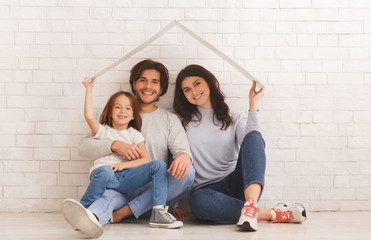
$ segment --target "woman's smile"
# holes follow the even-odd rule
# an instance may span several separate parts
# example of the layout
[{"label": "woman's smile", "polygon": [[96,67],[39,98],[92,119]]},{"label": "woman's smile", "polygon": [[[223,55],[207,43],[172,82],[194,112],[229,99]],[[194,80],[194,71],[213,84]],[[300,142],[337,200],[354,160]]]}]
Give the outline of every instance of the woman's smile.
[{"label": "woman's smile", "polygon": [[204,109],[212,108],[210,97],[210,89],[206,81],[206,80],[201,77],[195,76],[190,76],[183,79],[182,84],[181,82],[183,92],[188,101],[192,104]]}]

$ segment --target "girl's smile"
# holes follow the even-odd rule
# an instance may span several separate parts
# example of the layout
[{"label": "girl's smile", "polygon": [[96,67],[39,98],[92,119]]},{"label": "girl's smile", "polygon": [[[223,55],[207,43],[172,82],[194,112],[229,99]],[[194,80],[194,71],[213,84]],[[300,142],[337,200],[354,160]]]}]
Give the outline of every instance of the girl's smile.
[{"label": "girl's smile", "polygon": [[117,130],[122,130],[127,129],[130,122],[130,121],[134,119],[133,114],[133,108],[132,108],[130,99],[126,96],[125,95],[121,95],[116,98],[116,99],[113,106],[112,113],[112,120],[113,128]]}]

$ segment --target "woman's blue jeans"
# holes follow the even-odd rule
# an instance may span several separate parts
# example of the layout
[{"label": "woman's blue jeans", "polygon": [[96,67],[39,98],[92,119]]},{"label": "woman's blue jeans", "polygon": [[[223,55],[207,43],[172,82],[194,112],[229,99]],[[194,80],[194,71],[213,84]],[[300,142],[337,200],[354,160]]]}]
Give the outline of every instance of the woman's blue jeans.
[{"label": "woman's blue jeans", "polygon": [[265,170],[266,166],[265,142],[260,132],[256,131],[252,131],[245,136],[241,146],[235,170],[226,177],[218,182],[207,185],[193,191],[190,197],[190,208],[197,218],[207,221],[212,221],[224,223],[236,223],[241,215],[241,210],[245,203],[244,190],[253,183],[257,183],[261,185],[262,188],[260,194],[262,193],[264,185]]},{"label": "woman's blue jeans", "polygon": [[132,168],[121,171],[113,172],[112,168],[108,166],[102,166],[93,170],[90,176],[90,183],[80,202],[86,209],[105,192],[106,188],[115,190],[121,193],[127,193],[132,192],[152,181],[152,194],[153,206],[166,204],[167,192],[167,183],[166,164],[162,161],[154,161]]}]

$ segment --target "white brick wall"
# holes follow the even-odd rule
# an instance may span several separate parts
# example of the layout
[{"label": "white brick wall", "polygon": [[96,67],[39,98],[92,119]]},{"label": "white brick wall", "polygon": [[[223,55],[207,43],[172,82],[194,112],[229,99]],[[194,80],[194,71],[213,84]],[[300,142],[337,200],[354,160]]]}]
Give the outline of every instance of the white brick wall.
[{"label": "white brick wall", "polygon": [[[81,81],[83,77],[92,74],[134,48],[173,20],[178,20],[234,59],[266,85],[266,95],[260,105],[262,130],[267,146],[267,168],[266,185],[261,205],[267,207],[279,201],[302,201],[311,211],[338,211],[371,210],[371,14],[371,0],[268,0],[238,0],[234,1],[216,0],[96,1],[90,0],[0,0],[0,211],[25,211],[40,212],[59,211],[61,200],[68,197],[77,199],[81,197],[88,183],[87,173],[93,160],[80,157],[77,150],[79,140],[88,131],[82,112],[84,90]],[[172,85],[178,71],[187,64],[199,62],[218,76],[232,110],[247,111],[250,82],[228,64],[202,45],[178,29],[173,29],[141,52],[98,79],[94,94],[95,114],[99,115],[109,96],[120,89],[130,90],[127,80],[131,66],[144,58],[153,58],[162,62],[170,69]],[[168,94],[159,102],[162,106],[171,107],[174,88],[171,84]]]}]

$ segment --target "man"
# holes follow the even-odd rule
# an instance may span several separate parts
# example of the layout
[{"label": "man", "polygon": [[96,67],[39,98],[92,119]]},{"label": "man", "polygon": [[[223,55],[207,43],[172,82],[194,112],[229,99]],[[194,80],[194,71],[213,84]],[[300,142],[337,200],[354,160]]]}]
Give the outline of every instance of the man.
[{"label": "man", "polygon": [[[142,133],[146,140],[146,145],[151,161],[158,160],[168,161],[168,151],[172,154],[173,160],[168,170],[167,178],[168,186],[167,205],[173,207],[176,202],[189,190],[193,182],[195,174],[194,169],[191,163],[191,155],[186,135],[184,130],[177,116],[155,105],[159,98],[167,92],[169,81],[169,76],[166,68],[163,64],[147,59],[138,63],[131,69],[130,82],[132,91],[137,97],[139,104],[142,121]],[[102,226],[110,220],[114,222],[118,222],[127,217],[133,215],[137,218],[147,212],[152,208],[151,186],[148,184],[134,192],[125,195],[112,190],[107,189],[101,198],[97,200],[87,209],[82,209],[73,202],[69,201],[64,201],[62,210],[67,221],[74,227],[92,237],[99,237],[103,232]],[[141,151],[137,146],[118,141],[113,141],[97,140],[87,137],[81,141],[79,150],[80,154],[86,157],[97,159],[108,154],[115,152],[131,161],[141,157]]]}]

